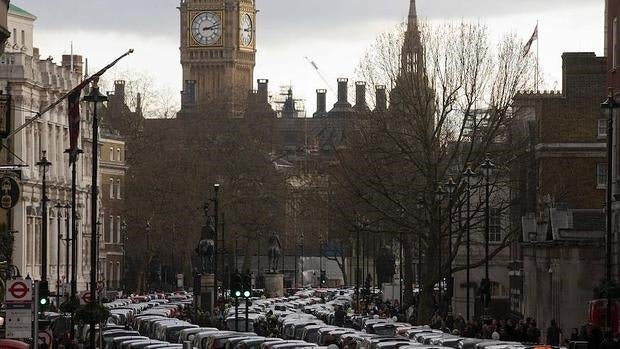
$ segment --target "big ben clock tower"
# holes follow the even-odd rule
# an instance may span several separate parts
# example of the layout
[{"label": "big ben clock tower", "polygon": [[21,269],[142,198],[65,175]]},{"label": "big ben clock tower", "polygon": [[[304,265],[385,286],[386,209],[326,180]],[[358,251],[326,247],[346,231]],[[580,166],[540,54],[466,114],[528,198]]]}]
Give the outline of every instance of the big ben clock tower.
[{"label": "big ben clock tower", "polygon": [[256,43],[256,31],[255,26],[256,12],[254,0],[181,0],[180,11],[180,32],[181,44],[180,51],[184,88],[182,102],[182,114],[215,114],[236,117],[241,116],[245,108],[248,92],[253,87],[253,72],[255,65]]}]

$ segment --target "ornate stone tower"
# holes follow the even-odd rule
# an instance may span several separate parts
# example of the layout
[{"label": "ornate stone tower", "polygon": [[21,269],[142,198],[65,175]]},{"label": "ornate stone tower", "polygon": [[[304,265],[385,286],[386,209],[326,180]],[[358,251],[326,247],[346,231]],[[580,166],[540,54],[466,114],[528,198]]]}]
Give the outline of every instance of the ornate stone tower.
[{"label": "ornate stone tower", "polygon": [[254,0],[180,0],[180,53],[183,77],[182,114],[214,114],[238,117],[243,113],[247,101],[248,91],[252,89],[256,50],[256,12]]},{"label": "ornate stone tower", "polygon": [[401,74],[415,73],[424,71],[424,50],[421,41],[421,36],[418,24],[418,19],[416,5],[416,0],[410,0],[410,6],[408,18],[408,23],[403,46],[401,50]]}]

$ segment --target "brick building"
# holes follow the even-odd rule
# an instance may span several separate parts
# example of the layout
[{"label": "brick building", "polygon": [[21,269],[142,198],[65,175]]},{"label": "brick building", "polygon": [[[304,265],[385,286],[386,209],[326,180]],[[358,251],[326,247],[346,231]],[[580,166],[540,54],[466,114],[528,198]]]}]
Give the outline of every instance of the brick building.
[{"label": "brick building", "polygon": [[517,315],[534,317],[542,329],[548,327],[551,319],[558,319],[565,332],[586,322],[587,304],[603,272],[603,258],[599,252],[603,245],[605,221],[603,207],[606,183],[606,136],[605,119],[600,107],[606,88],[606,59],[591,53],[565,53],[563,57],[563,91],[539,92],[526,92],[515,96],[515,111],[512,138],[513,144],[521,144],[521,149],[511,170],[515,183],[514,199],[517,203],[512,212],[512,225],[521,227],[520,241],[511,247],[512,261],[510,267],[511,310]]}]

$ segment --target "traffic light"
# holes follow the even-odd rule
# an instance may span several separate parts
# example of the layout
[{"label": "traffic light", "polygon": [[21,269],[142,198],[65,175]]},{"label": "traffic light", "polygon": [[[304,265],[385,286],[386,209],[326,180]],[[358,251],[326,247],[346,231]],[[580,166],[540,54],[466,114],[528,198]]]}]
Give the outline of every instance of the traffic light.
[{"label": "traffic light", "polygon": [[238,272],[236,272],[231,275],[230,282],[230,288],[232,296],[236,298],[241,297],[241,296],[243,292],[243,287],[242,283],[241,276]]},{"label": "traffic light", "polygon": [[252,288],[251,283],[251,275],[249,271],[246,271],[243,276],[243,295],[245,298],[249,298],[251,295]]},{"label": "traffic light", "polygon": [[320,275],[320,283],[321,285],[325,285],[327,281],[326,275],[326,271],[325,270],[321,270]]},{"label": "traffic light", "polygon": [[40,281],[39,283],[39,287],[38,300],[39,310],[42,312],[47,310],[49,306],[49,285],[47,281]]}]

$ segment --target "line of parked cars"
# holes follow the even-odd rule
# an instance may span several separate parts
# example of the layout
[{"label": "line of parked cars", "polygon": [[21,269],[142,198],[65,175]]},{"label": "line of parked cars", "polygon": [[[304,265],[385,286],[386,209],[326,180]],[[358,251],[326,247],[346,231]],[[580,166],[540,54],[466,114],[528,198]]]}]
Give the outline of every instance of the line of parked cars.
[{"label": "line of parked cars", "polygon": [[[512,342],[464,338],[432,329],[427,326],[415,326],[390,319],[382,319],[372,316],[350,316],[346,324],[335,325],[334,311],[339,307],[350,308],[354,297],[353,290],[303,290],[290,297],[263,299],[253,298],[248,306],[249,319],[247,329],[245,325],[245,305],[241,306],[237,322],[233,306],[225,314],[228,329],[233,329],[238,326],[236,331],[197,326],[176,318],[182,308],[191,304],[190,300],[164,298],[119,300],[106,304],[112,313],[101,338],[104,349],[147,349],[182,348],[188,341],[193,349],[288,349],[301,348],[322,349],[334,344],[340,348],[375,349],[534,349],[533,346]],[[277,318],[277,325],[281,338],[270,338],[254,333],[255,324]]]}]

